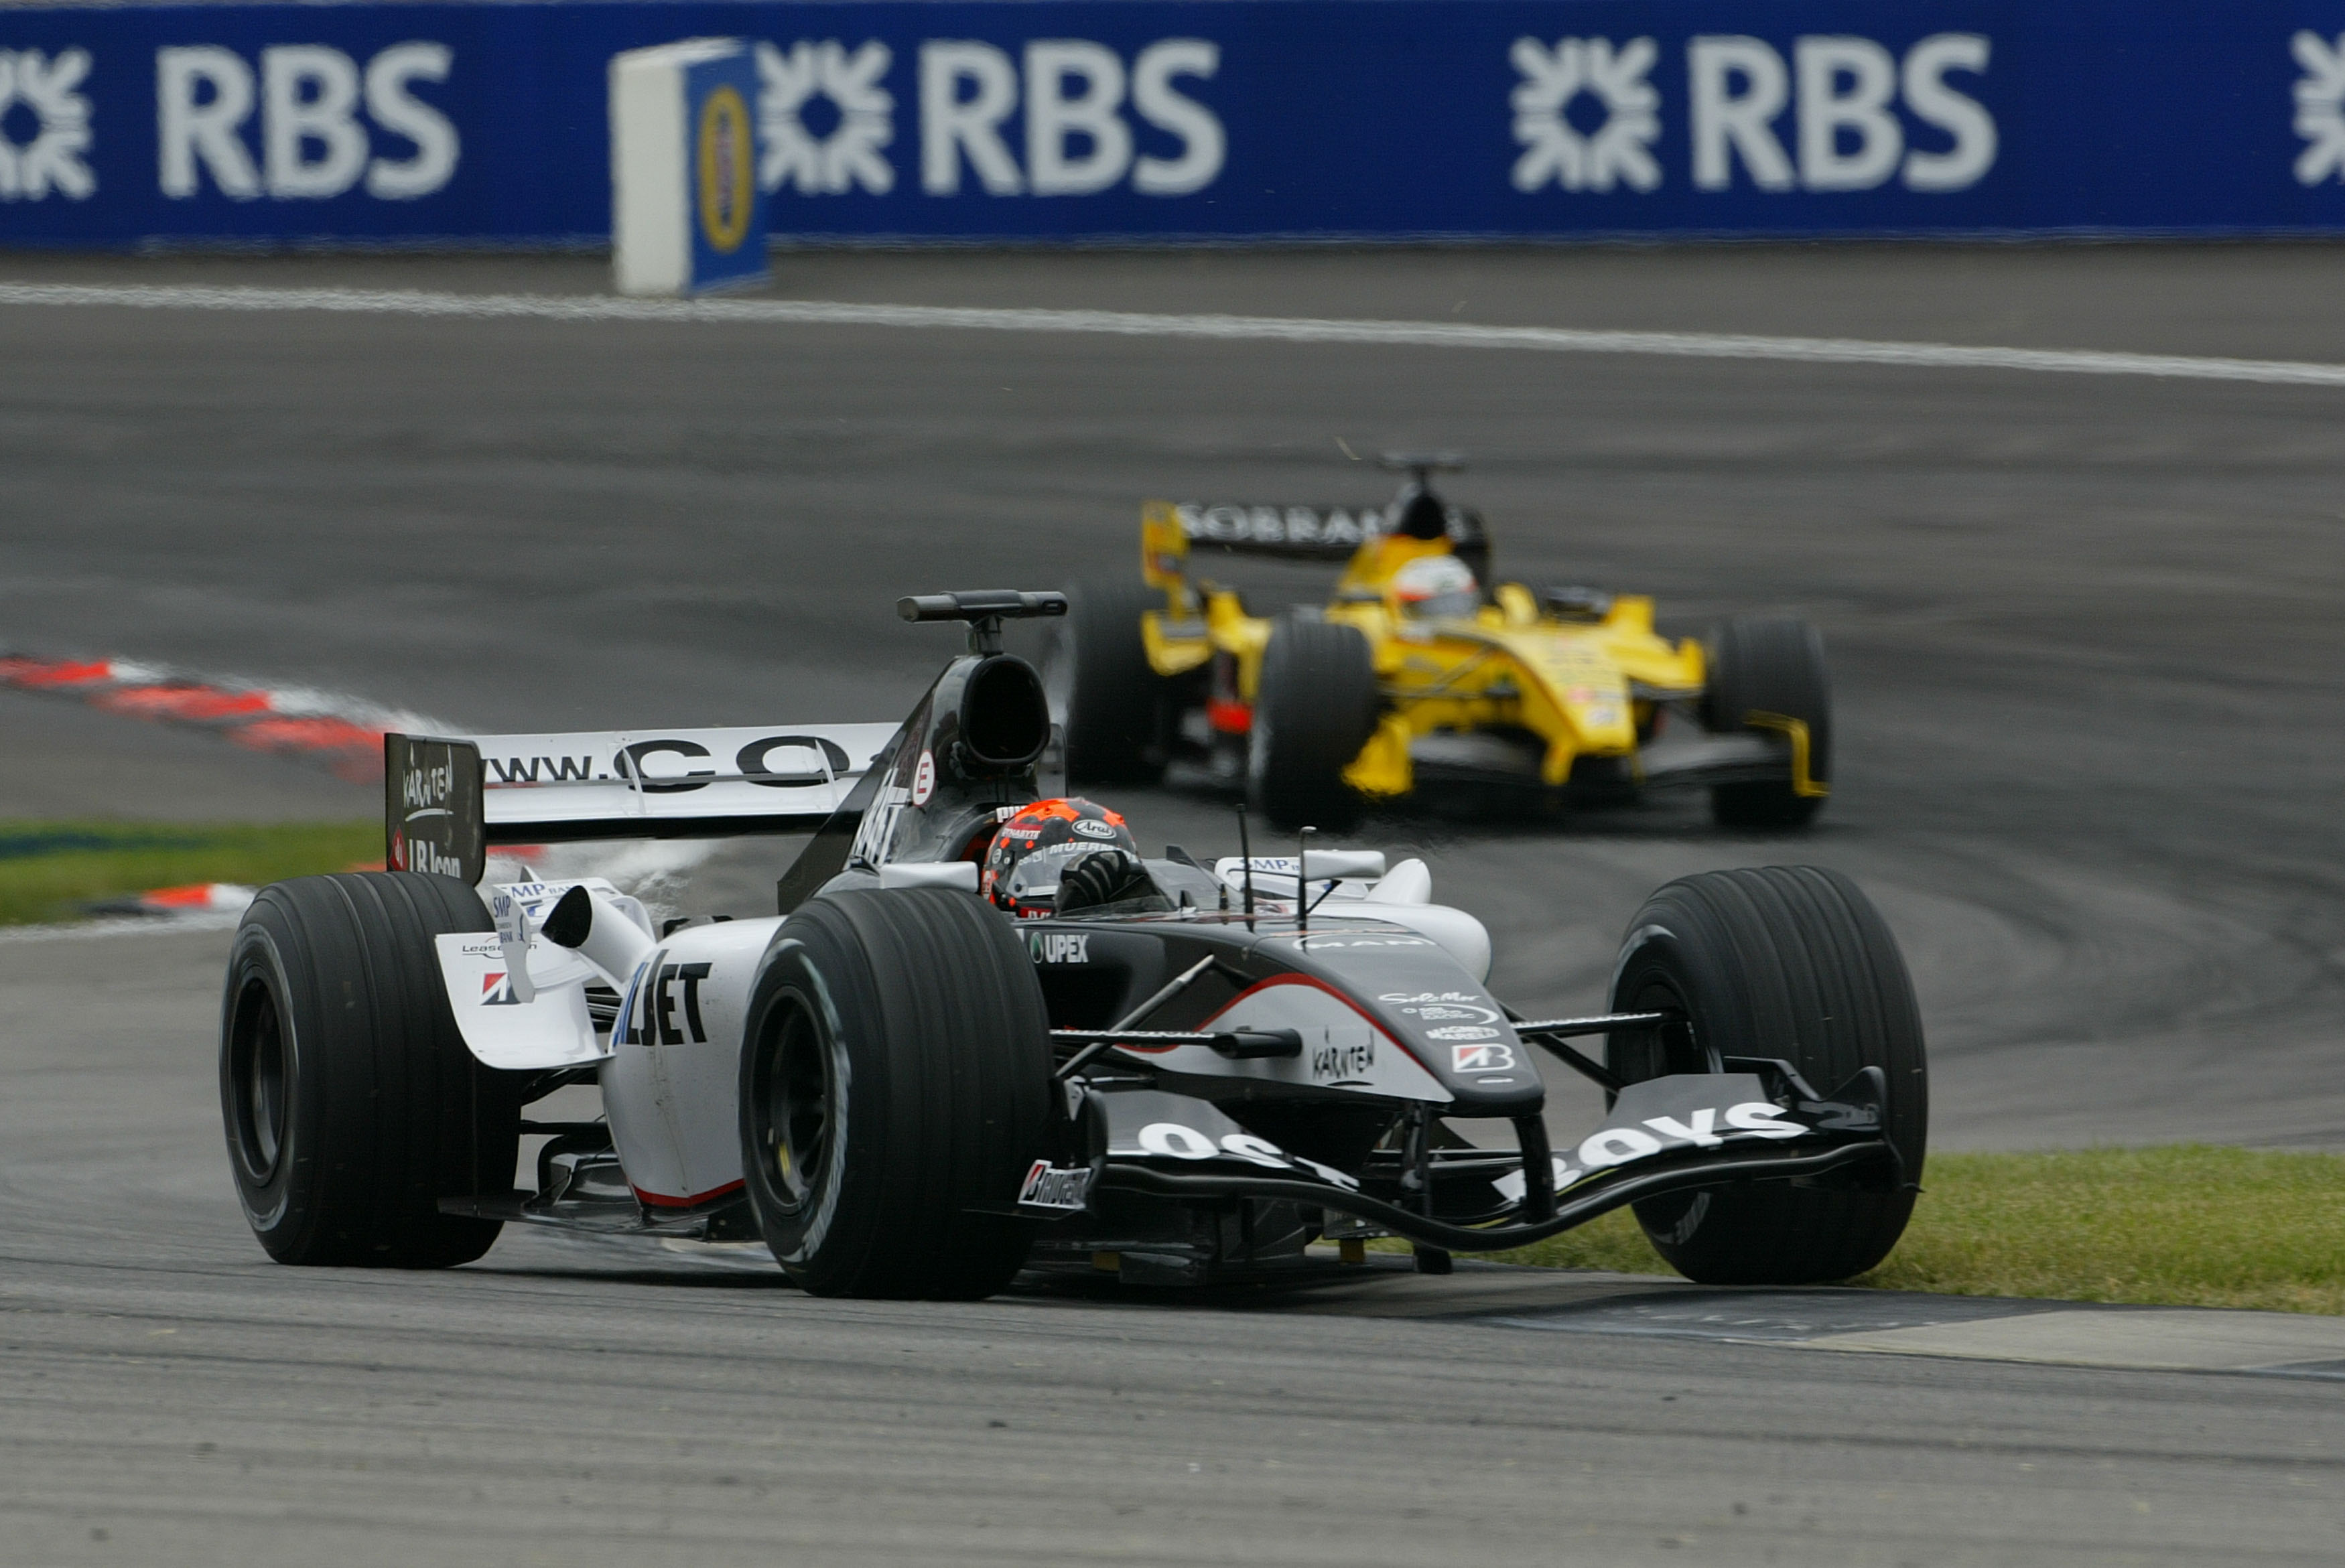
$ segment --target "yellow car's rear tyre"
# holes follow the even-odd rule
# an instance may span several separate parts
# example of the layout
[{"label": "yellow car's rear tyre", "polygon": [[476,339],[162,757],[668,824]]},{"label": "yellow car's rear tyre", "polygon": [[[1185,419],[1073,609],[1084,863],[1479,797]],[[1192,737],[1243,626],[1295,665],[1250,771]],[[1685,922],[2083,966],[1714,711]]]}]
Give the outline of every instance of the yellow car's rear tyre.
[{"label": "yellow car's rear tyre", "polygon": [[1164,608],[1164,594],[1142,584],[1117,582],[1081,583],[1067,589],[1071,609],[1049,652],[1047,682],[1061,710],[1070,784],[1152,784],[1162,775],[1169,755],[1171,689],[1151,665],[1141,630],[1143,614]]},{"label": "yellow car's rear tyre", "polygon": [[1353,626],[1291,618],[1276,623],[1264,653],[1248,739],[1247,780],[1249,804],[1282,826],[1343,829],[1356,822],[1363,803],[1343,776],[1375,732],[1379,703],[1372,652],[1365,637]]},{"label": "yellow car's rear tyre", "polygon": [[1803,764],[1804,777],[1727,784],[1711,789],[1712,816],[1722,826],[1779,830],[1807,824],[1821,810],[1832,774],[1832,711],[1829,682],[1822,638],[1806,621],[1785,617],[1738,617],[1720,626],[1711,646],[1710,680],[1701,710],[1705,727],[1718,733],[1757,730],[1791,740],[1796,769]]}]

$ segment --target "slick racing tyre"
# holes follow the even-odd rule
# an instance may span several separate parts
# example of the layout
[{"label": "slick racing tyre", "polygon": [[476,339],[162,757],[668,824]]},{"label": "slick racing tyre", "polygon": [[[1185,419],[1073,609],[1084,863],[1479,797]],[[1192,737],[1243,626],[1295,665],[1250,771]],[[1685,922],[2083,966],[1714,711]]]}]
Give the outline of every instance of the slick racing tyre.
[{"label": "slick racing tyre", "polygon": [[1715,784],[1711,791],[1713,818],[1721,825],[1750,828],[1787,828],[1807,824],[1820,810],[1832,775],[1832,723],[1829,683],[1821,636],[1806,622],[1792,618],[1743,617],[1727,621],[1715,636],[1702,713],[1705,727],[1718,733],[1755,730],[1786,737],[1792,742],[1795,769],[1804,756],[1806,792],[1798,778]]},{"label": "slick racing tyre", "polygon": [[1343,776],[1375,732],[1379,704],[1373,657],[1365,636],[1350,625],[1291,618],[1276,622],[1263,659],[1248,741],[1247,782],[1249,804],[1284,827],[1347,828],[1359,815],[1361,802]]},{"label": "slick racing tyre", "polygon": [[974,1207],[1011,1205],[1029,1167],[1051,1150],[1053,1088],[1048,1017],[1030,958],[1007,918],[969,894],[945,888],[828,893],[806,904],[780,928],[753,990],[745,1029],[739,1101],[745,1184],[760,1228],[778,1262],[796,1283],[815,1295],[977,1300],[1003,1289],[1022,1265],[1030,1242],[1030,1223]]},{"label": "slick racing tyre", "polygon": [[452,879],[401,871],[308,876],[265,887],[245,914],[231,950],[222,1017],[220,1089],[231,1170],[249,1223],[271,1258],[287,1264],[437,1268],[469,1262],[486,1252],[500,1231],[499,1221],[441,1214],[440,1199],[512,1190],[520,1126],[519,1077],[482,1067],[464,1046],[451,1015],[432,941],[438,934],[489,930],[489,916],[472,889]]},{"label": "slick racing tyre", "polygon": [[1172,717],[1169,683],[1150,664],[1141,626],[1144,613],[1164,609],[1164,594],[1143,584],[1119,582],[1086,583],[1068,589],[1069,611],[1048,655],[1050,687],[1061,708],[1069,784],[1152,784],[1162,775],[1168,758]]},{"label": "slick racing tyre", "polygon": [[1677,880],[1657,890],[1632,920],[1617,967],[1610,1005],[1616,1011],[1682,1011],[1692,1027],[1614,1033],[1608,1041],[1607,1064],[1627,1082],[1670,1074],[1718,1071],[1721,1057],[1755,1057],[1788,1060],[1818,1092],[1828,1095],[1864,1067],[1881,1067],[1887,1084],[1887,1131],[1897,1159],[1795,1186],[1787,1181],[1748,1182],[1647,1199],[1633,1205],[1641,1228],[1661,1256],[1688,1278],[1708,1284],[1802,1284],[1843,1280],[1873,1267],[1890,1252],[1909,1220],[1925,1156],[1928,1087],[1922,1029],[1907,972],[1893,937],[1861,889],[1839,873],[1810,867],[1769,867],[1707,873]]}]

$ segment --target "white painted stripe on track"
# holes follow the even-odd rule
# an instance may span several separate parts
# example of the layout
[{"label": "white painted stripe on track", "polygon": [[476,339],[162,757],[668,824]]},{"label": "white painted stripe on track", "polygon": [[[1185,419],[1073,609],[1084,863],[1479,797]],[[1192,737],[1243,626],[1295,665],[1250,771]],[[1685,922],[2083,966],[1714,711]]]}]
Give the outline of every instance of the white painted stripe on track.
[{"label": "white painted stripe on track", "polygon": [[738,325],[878,327],[1330,345],[1389,346],[2069,374],[2345,388],[2345,364],[1837,339],[1468,325],[1439,322],[897,305],[767,299],[645,299],[606,296],[468,295],[435,291],[237,287],[0,283],[0,306],[96,307],[257,312],[303,311],[450,319]]}]

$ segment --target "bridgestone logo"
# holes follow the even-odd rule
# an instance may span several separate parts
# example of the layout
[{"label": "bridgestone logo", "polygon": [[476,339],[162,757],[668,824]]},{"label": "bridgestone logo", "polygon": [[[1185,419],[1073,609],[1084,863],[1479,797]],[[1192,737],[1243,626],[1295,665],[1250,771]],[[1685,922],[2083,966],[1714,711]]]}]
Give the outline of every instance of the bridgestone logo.
[{"label": "bridgestone logo", "polygon": [[1094,1171],[1089,1167],[1064,1168],[1053,1168],[1045,1160],[1037,1160],[1028,1172],[1018,1196],[1019,1207],[1064,1212],[1081,1211],[1086,1206]]}]

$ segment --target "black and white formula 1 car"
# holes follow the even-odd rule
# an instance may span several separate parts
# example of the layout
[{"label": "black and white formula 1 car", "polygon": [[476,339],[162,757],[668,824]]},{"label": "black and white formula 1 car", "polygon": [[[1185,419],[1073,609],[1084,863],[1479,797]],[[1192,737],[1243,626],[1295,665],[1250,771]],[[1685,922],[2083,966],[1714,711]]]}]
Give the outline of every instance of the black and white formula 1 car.
[{"label": "black and white formula 1 car", "polygon": [[[1700,874],[1662,886],[1631,922],[1603,1013],[1526,1019],[1487,992],[1488,936],[1469,914],[1434,904],[1425,865],[1342,848],[1202,862],[1183,852],[1066,866],[1054,901],[1015,921],[979,894],[979,865],[1000,823],[1035,797],[1051,723],[1034,669],[999,649],[1004,618],[1064,613],[1060,595],[999,592],[908,598],[907,618],[969,622],[969,642],[902,724],[465,739],[389,738],[390,871],[300,878],[265,889],[239,928],[227,976],[219,1070],[229,1156],[248,1219],[269,1254],[287,1263],[444,1267],[481,1257],[507,1222],[677,1237],[763,1239],[791,1279],[818,1294],[973,1299],[1032,1268],[1162,1284],[1289,1277],[1324,1267],[1305,1248],[1391,1234],[1416,1242],[1420,1267],[1548,1237],[1627,1203],[1670,1263],[1706,1282],[1798,1282],[1847,1278],[1882,1259],[1906,1224],[1924,1158],[1926,1069],[1916,1008],[1896,943],[1862,892],[1833,872],[1790,867]],[[777,916],[664,924],[605,880],[475,886],[492,844],[813,830],[780,887]],[[1582,1139],[1551,1148],[1541,1069],[1559,1067],[1602,1085],[1609,1109]],[[595,1121],[531,1121],[526,1107],[567,1084],[599,1085],[604,1114]],[[515,1185],[523,1137],[541,1136],[529,1186]]]}]

